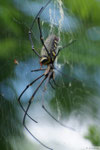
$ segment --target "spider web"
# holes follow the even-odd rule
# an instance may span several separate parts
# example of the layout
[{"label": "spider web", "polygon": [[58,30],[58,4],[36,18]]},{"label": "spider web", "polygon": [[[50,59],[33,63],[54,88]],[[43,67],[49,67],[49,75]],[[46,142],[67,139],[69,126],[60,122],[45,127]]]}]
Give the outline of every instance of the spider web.
[{"label": "spider web", "polygon": [[[60,126],[42,110],[41,105],[41,100],[44,84],[40,89],[35,97],[34,101],[30,108],[29,114],[40,123],[38,125],[34,123],[27,118],[27,125],[30,129],[30,131],[36,135],[39,139],[56,150],[64,150],[68,149],[70,150],[75,149],[79,150],[85,146],[91,146],[91,144],[85,141],[79,133],[81,128],[83,134],[85,129],[86,123],[81,127],[80,123],[85,120],[88,124],[88,118],[93,114],[94,116],[93,110],[97,110],[99,115],[99,108],[98,110],[99,102],[99,98],[96,96],[95,98],[95,92],[93,88],[94,85],[91,83],[87,74],[87,67],[75,64],[75,43],[73,47],[73,44],[70,48],[62,50],[56,61],[55,66],[61,72],[55,71],[56,75],[55,76],[56,81],[59,85],[54,91],[49,85],[45,93],[44,98],[46,106],[53,115],[59,120],[63,122],[70,127],[74,127],[77,131],[78,128],[78,133],[69,130],[67,130]],[[25,133],[25,137],[23,140],[20,132],[17,137],[14,131],[18,132],[17,129],[19,130],[14,123],[11,123],[10,130],[12,127],[12,134],[8,133],[8,130],[3,133],[5,138],[8,140],[14,150],[31,149],[37,150],[41,148],[41,149],[45,149],[37,143],[27,132],[25,132],[22,126],[23,113],[22,112],[16,103],[17,103],[16,99],[17,99],[21,92],[26,86],[29,83],[42,73],[31,73],[30,70],[39,68],[39,60],[33,56],[34,57],[29,56],[34,54],[30,53],[28,58],[30,59],[22,58],[24,53],[21,54],[22,61],[19,61],[19,64],[14,66],[14,71],[11,72],[10,77],[0,83],[0,91],[2,94],[0,101],[3,101],[3,104],[0,106],[8,105],[8,109],[7,110],[13,112],[12,108],[9,109],[9,101],[17,107],[16,111],[18,111],[18,125],[20,119],[20,126],[21,132]],[[64,45],[67,42],[75,38],[74,30],[75,26],[76,18],[73,19],[73,14],[69,14],[69,10],[66,10],[61,0],[55,0],[53,4],[52,2],[41,16],[42,26],[45,40],[48,35],[53,33],[57,34],[60,39],[60,46]],[[29,4],[29,0],[25,0],[21,9],[30,16],[31,14],[32,18],[37,12],[37,8],[40,9],[42,5],[35,2],[33,3],[32,8]],[[36,83],[36,84],[29,88],[27,92],[23,96],[21,100],[26,108],[29,99],[32,94],[34,89],[38,86],[39,82]],[[39,40],[39,32],[37,28],[36,32],[33,29],[33,39],[36,43],[36,47],[40,49],[41,45],[38,46]],[[29,24],[23,21],[21,22],[16,20],[17,23],[24,25],[29,28],[30,26]],[[6,109],[4,110],[1,109],[3,119],[6,116]],[[10,115],[11,121],[16,122],[15,116]],[[3,67],[7,68],[8,60],[7,62]],[[76,60],[78,60],[80,56],[76,55]],[[6,132],[10,135],[7,139]],[[33,12],[33,7],[37,6],[35,10]],[[99,72],[95,75],[99,76],[100,74]],[[41,2],[44,6],[45,1]],[[12,60],[16,59],[13,55]],[[26,27],[24,32],[27,33]],[[21,50],[21,46],[19,42],[19,46]],[[28,51],[31,50],[30,45]],[[100,117],[96,115],[96,119]],[[26,35],[28,40],[28,35],[26,33]],[[32,20],[29,20],[30,24]],[[5,102],[3,98],[7,100]],[[94,103],[94,99],[97,101]],[[86,85],[89,83],[89,86]],[[26,1],[26,5],[24,5]],[[48,34],[46,33],[48,30]],[[91,107],[90,109],[89,104]],[[93,93],[93,95],[90,94]],[[72,142],[75,141],[75,143]]]}]

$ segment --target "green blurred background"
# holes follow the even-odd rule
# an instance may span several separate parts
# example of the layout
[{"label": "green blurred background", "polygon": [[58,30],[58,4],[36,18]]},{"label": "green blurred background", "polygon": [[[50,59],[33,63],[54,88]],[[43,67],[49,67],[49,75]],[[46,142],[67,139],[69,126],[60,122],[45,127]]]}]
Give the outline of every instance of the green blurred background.
[{"label": "green blurred background", "polygon": [[[68,75],[58,75],[56,79],[60,86],[54,91],[50,88],[49,89],[51,96],[53,91],[55,95],[48,100],[48,104],[53,113],[58,116],[58,105],[59,103],[60,120],[66,119],[73,115],[80,125],[87,123],[87,131],[84,135],[84,138],[89,140],[95,146],[100,146],[100,129],[99,125],[100,121],[100,61],[100,0],[62,0],[63,4],[63,8],[66,18],[70,17],[71,23],[69,23],[69,30],[66,26],[66,22],[63,22],[63,26],[60,32],[60,38],[61,40],[60,45],[64,45],[71,39],[76,39],[75,43],[61,52],[58,58],[57,63],[61,65],[61,71]],[[20,116],[21,111],[18,105],[17,100],[19,95],[27,83],[33,80],[34,78],[27,76],[27,72],[31,74],[30,70],[34,68],[34,63],[36,68],[40,67],[39,66],[38,59],[32,51],[28,35],[29,28],[31,24],[34,17],[41,7],[46,1],[23,0],[17,1],[19,0],[0,0],[0,150],[26,149],[24,148],[29,149],[30,142],[24,137],[23,132],[22,119]],[[42,15],[41,20],[45,19],[44,20],[43,29],[44,38],[46,38],[51,28],[51,22],[43,16],[49,16],[49,11],[47,15],[45,10]],[[36,48],[39,53],[42,46],[39,39],[39,32],[36,24],[33,29],[33,40]],[[55,25],[53,25],[52,33],[58,34],[58,27]],[[21,87],[22,83],[23,84],[25,76],[31,78]],[[18,61],[18,65],[14,63],[14,59]],[[13,147],[14,143],[17,143],[17,148]],[[52,6],[55,4],[56,0],[52,2]],[[15,140],[12,142],[9,140],[11,139]],[[15,84],[16,82],[21,83],[19,84]],[[21,148],[18,147],[18,145],[21,145]],[[38,149],[34,147],[34,150]],[[33,4],[32,7],[29,5]],[[26,105],[27,101],[24,102]],[[26,140],[27,144],[25,145]],[[50,9],[51,3],[49,7]],[[32,9],[34,10],[32,13]],[[23,81],[21,80],[23,77]],[[74,126],[72,123],[72,127]],[[33,7],[38,6],[35,8]]]}]

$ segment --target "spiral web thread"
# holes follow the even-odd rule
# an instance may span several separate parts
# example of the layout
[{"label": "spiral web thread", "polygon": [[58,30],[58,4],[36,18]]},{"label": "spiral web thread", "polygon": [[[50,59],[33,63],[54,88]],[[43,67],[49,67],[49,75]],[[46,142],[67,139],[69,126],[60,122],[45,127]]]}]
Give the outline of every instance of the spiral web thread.
[{"label": "spiral web thread", "polygon": [[56,25],[56,7],[57,7],[59,11],[60,17],[58,21],[58,36],[60,39],[60,34],[62,30],[62,24],[64,19],[64,15],[63,6],[62,0],[58,0],[54,1],[54,8],[53,9],[51,8],[49,9],[50,23],[50,32],[51,34],[54,30],[54,25]]},{"label": "spiral web thread", "polygon": [[[55,0],[54,3],[54,8],[53,9],[51,8],[49,9],[50,23],[50,34],[54,32],[54,28],[56,24],[56,19],[55,21],[56,17],[56,7],[57,7],[59,11],[60,17],[58,21],[58,26],[57,24],[58,28],[58,34],[59,40],[60,40],[62,28],[63,20],[64,20],[64,16],[63,5],[62,0]],[[61,116],[61,112],[59,104],[59,101],[56,99],[57,110],[58,118],[56,119],[60,120]],[[56,62],[54,63],[57,63],[57,59],[55,60]]]},{"label": "spiral web thread", "polygon": [[[63,31],[64,18],[65,14],[64,13],[64,8],[62,0],[55,0],[53,5],[55,6],[53,8],[49,8],[50,25],[50,30],[49,34],[55,33],[55,26],[58,27],[58,32],[57,34],[59,38],[60,39],[60,43],[62,46],[62,42],[61,41],[63,41],[63,39],[61,40],[61,35],[62,29]],[[58,119],[59,121],[62,115],[59,102],[56,97],[56,105],[57,109]],[[69,21],[67,22],[68,30],[66,32],[69,36],[70,37],[74,39],[74,37],[72,29],[71,29]],[[61,68],[61,64],[60,66],[57,62],[57,58],[55,61],[55,64],[57,64],[57,66]],[[66,59],[64,55],[63,58],[65,63],[66,63]],[[71,70],[73,69],[73,65],[71,64],[70,63]],[[57,11],[58,9],[59,17],[57,15],[56,9]],[[69,84],[69,88],[71,85],[71,81]],[[64,83],[62,79],[63,84],[64,86]],[[69,63],[68,60],[67,63]]]}]

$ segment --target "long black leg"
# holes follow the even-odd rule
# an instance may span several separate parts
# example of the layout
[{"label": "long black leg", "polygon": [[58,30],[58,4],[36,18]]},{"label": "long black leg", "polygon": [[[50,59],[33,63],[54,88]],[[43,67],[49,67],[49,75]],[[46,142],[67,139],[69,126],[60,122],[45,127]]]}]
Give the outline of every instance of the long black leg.
[{"label": "long black leg", "polygon": [[50,150],[54,150],[50,148],[44,144],[39,140],[30,132],[25,123],[27,113],[32,102],[35,95],[42,84],[46,79],[47,77],[45,75],[45,77],[41,82],[32,95],[29,101],[29,103],[25,112],[23,120],[23,124],[25,128],[29,133],[29,135],[30,133],[32,137],[44,147]]},{"label": "long black leg", "polygon": [[55,79],[52,79],[55,85],[55,86],[60,87],[56,82]]},{"label": "long black leg", "polygon": [[30,26],[30,31],[31,31],[33,27],[36,20],[37,20],[38,16],[42,15],[41,14],[48,5],[52,0],[50,0],[45,4],[46,5],[42,7],[36,16],[32,23],[31,28]]},{"label": "long black leg", "polygon": [[55,70],[58,71],[58,72],[66,77],[67,77],[67,74],[66,74],[54,67]]},{"label": "long black leg", "polygon": [[42,36],[42,31],[40,23],[40,17],[38,17],[38,23],[40,34],[40,38],[41,42],[45,48],[46,51],[49,56],[50,56],[50,54],[44,42],[43,35]]},{"label": "long black leg", "polygon": [[49,83],[51,87],[55,90],[55,88],[52,84],[50,80],[49,79]]},{"label": "long black leg", "polygon": [[29,39],[31,43],[32,49],[39,58],[41,57],[37,51],[35,50],[34,45],[32,39],[31,31],[29,31]]},{"label": "long black leg", "polygon": [[56,55],[56,57],[57,57],[60,51],[65,48],[69,46],[75,42],[77,40],[73,40],[71,41],[66,45],[58,49],[58,51]]},{"label": "long black leg", "polygon": [[[20,95],[18,99],[18,101],[23,111],[25,112],[25,110],[23,106],[20,101],[21,98],[25,91],[33,84],[42,77],[45,75],[43,74],[37,78],[29,84],[28,84],[21,94]],[[36,121],[32,118],[31,117],[31,116],[27,114],[28,117],[32,120],[37,123],[37,121]]]},{"label": "long black leg", "polygon": [[43,71],[47,70],[43,68],[40,69],[32,70],[30,71],[32,72]]},{"label": "long black leg", "polygon": [[[62,126],[68,129],[70,129],[74,131],[75,131],[75,129],[67,126],[62,123],[53,116],[47,109],[44,104],[44,100],[42,103],[42,108],[46,111],[48,115],[52,118],[58,123]],[[47,88],[47,85],[50,79],[51,75],[49,72],[48,79],[45,85],[44,91],[44,93]]]},{"label": "long black leg", "polygon": [[38,13],[33,21],[29,31],[29,37],[32,47],[32,49],[39,58],[41,57],[37,51],[35,50],[34,45],[32,39],[32,34],[31,36],[32,32],[32,29],[36,20],[37,20],[38,16],[40,16],[43,11],[51,1],[52,0],[49,0],[46,4],[46,5],[42,7]]},{"label": "long black leg", "polygon": [[44,105],[42,105],[43,109],[47,112],[50,117],[51,115],[51,119],[52,118],[58,123],[62,126],[64,127],[72,130],[75,131],[75,129],[67,126],[62,123],[58,120],[48,111]]}]

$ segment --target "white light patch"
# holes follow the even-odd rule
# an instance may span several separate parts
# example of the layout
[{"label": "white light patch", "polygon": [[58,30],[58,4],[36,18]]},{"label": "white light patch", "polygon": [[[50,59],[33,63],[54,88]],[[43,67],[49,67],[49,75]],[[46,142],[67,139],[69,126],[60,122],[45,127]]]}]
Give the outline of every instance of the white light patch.
[{"label": "white light patch", "polygon": [[[90,147],[92,146],[90,142],[88,140],[84,139],[83,133],[85,132],[85,128],[84,126],[79,127],[79,126],[75,119],[71,118],[71,120],[70,121],[65,123],[67,126],[67,123],[69,127],[75,126],[73,127],[77,128],[78,132],[77,131],[73,131],[69,129],[65,128],[61,126],[57,123],[51,118],[48,115],[41,107],[42,106],[36,105],[35,109],[34,110],[35,113],[31,113],[34,114],[38,114],[34,117],[38,119],[38,124],[36,124],[31,121],[30,120],[27,124],[27,126],[32,133],[42,142],[46,145],[54,149],[55,150],[81,150],[85,147]],[[44,150],[44,147],[39,144],[26,130],[25,134],[28,139],[32,142],[40,146],[41,150]],[[38,111],[39,109],[39,113]]]},{"label": "white light patch", "polygon": [[59,27],[58,31],[59,33],[58,34],[60,39],[60,33],[62,28],[63,20],[64,22],[64,17],[63,4],[61,0],[57,0],[57,1],[59,5],[60,17],[59,21],[58,21],[59,23]]},{"label": "white light patch", "polygon": [[95,26],[97,27],[93,27],[87,30],[87,34],[88,38],[94,41],[100,41],[100,26]]},{"label": "white light patch", "polygon": [[[69,14],[68,13],[64,13],[63,15],[62,2],[61,0],[57,0],[58,3],[59,1],[59,8],[58,8],[55,6],[56,2],[57,1],[54,1],[54,5],[52,1],[43,12],[40,17],[41,17],[41,21],[49,22],[49,23],[53,25],[51,27],[53,28],[54,25],[59,27],[59,22],[61,26],[60,26],[62,30],[70,31],[73,30],[73,31],[77,29],[78,27],[79,29],[79,24],[80,26],[78,19],[75,17],[69,16]],[[27,15],[32,16],[32,17],[37,15],[37,14],[41,8],[42,7],[46,4],[45,3],[41,3],[43,4],[37,2],[21,0],[22,1],[18,0],[14,0],[15,4],[16,7],[20,10],[27,14]],[[59,10],[60,7],[60,12]],[[49,13],[48,11],[49,9]],[[63,24],[62,22],[63,20]]]}]

